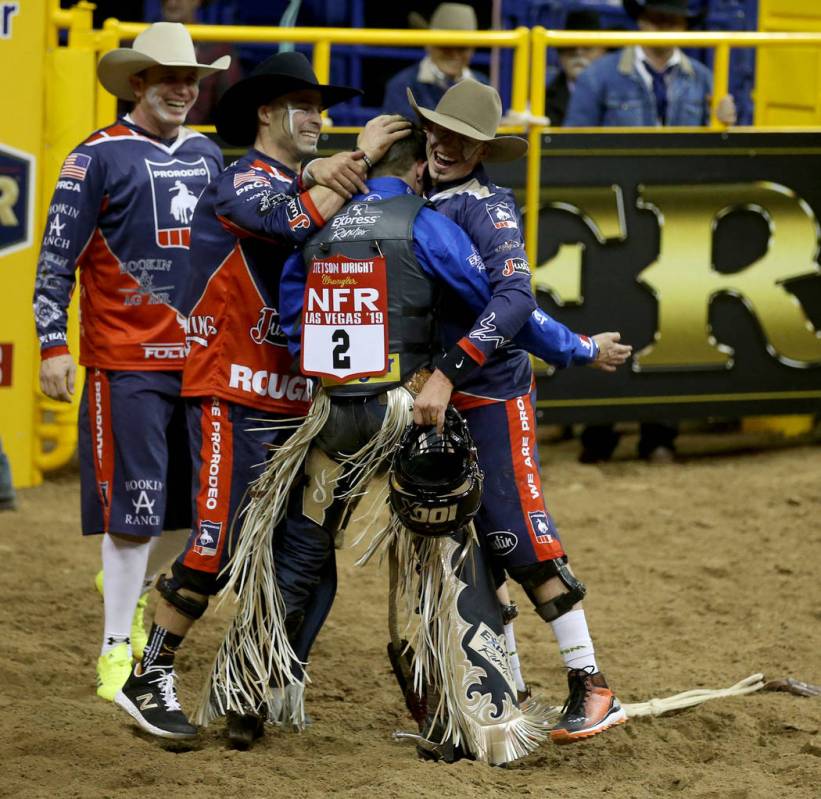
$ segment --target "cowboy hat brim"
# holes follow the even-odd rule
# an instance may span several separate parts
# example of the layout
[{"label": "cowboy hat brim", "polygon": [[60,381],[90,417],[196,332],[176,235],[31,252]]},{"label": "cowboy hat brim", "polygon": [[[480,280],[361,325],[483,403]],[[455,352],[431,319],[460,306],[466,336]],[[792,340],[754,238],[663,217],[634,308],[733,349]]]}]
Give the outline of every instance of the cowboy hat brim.
[{"label": "cowboy hat brim", "polygon": [[320,96],[321,107],[326,108],[364,94],[361,90],[346,86],[320,85],[300,78],[282,74],[261,74],[250,76],[236,83],[225,92],[219,101],[214,113],[217,132],[226,143],[243,146],[253,144],[257,134],[258,127],[257,108],[285,94],[306,90],[317,92]]},{"label": "cowboy hat brim", "polygon": [[488,153],[483,160],[489,162],[505,162],[519,159],[527,153],[529,143],[524,139],[514,136],[489,136],[470,125],[456,118],[419,106],[416,102],[409,87],[407,93],[410,105],[420,119],[437,125],[453,132],[484,143],[489,149]]},{"label": "cowboy hat brim", "polygon": [[129,81],[130,77],[145,69],[155,66],[177,67],[195,69],[200,79],[219,71],[227,69],[230,65],[231,57],[227,55],[220,57],[210,64],[169,61],[160,61],[130,48],[118,48],[105,54],[98,63],[97,72],[100,82],[106,90],[120,99],[133,101],[137,100]]}]

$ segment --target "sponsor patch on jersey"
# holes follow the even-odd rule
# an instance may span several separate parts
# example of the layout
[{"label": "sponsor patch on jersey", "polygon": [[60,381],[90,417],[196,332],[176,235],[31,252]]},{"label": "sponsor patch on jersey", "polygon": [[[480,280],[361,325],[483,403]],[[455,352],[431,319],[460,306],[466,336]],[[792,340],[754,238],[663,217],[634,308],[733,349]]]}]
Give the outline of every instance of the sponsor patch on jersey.
[{"label": "sponsor patch on jersey", "polygon": [[507,531],[495,531],[486,536],[490,548],[493,553],[499,555],[504,556],[509,554],[515,550],[518,544],[518,538],[514,533]]},{"label": "sponsor patch on jersey", "polygon": [[518,225],[514,209],[508,203],[502,202],[493,204],[489,204],[485,206],[487,212],[493,225],[497,229],[518,229]]},{"label": "sponsor patch on jersey", "polygon": [[190,224],[199,198],[211,177],[205,158],[201,157],[197,161],[189,162],[178,159],[160,163],[144,159],[149,174],[153,200],[156,244],[164,248],[178,247],[187,248],[190,242]]},{"label": "sponsor patch on jersey", "polygon": [[516,273],[530,275],[530,270],[528,262],[522,258],[510,258],[505,260],[503,270],[503,276],[510,276]]},{"label": "sponsor patch on jersey", "polygon": [[279,347],[287,347],[287,340],[280,325],[280,316],[278,310],[275,308],[264,306],[260,309],[260,313],[256,324],[249,329],[250,336],[254,343],[259,344],[267,343]]},{"label": "sponsor patch on jersey", "polygon": [[144,351],[144,359],[165,360],[173,360],[185,358],[185,345],[176,343],[152,343],[150,344],[141,344]]},{"label": "sponsor patch on jersey", "polygon": [[269,190],[266,190],[259,195],[257,210],[259,215],[263,216],[268,214],[277,206],[289,200],[289,196],[281,193],[275,193]]},{"label": "sponsor patch on jersey", "polygon": [[547,514],[543,511],[530,511],[528,515],[531,527],[533,531],[536,541],[541,544],[551,544],[554,538]]},{"label": "sponsor patch on jersey", "polygon": [[222,522],[214,522],[206,520],[202,520],[199,524],[199,532],[192,551],[202,556],[211,557],[216,556],[222,529]]},{"label": "sponsor patch on jersey", "polygon": [[76,180],[80,182],[84,181],[89,167],[92,160],[91,156],[80,153],[71,153],[66,159],[60,172],[57,178],[66,178]]},{"label": "sponsor patch on jersey", "polygon": [[286,207],[286,213],[288,220],[289,227],[293,230],[306,229],[311,226],[311,219],[304,210],[298,198],[291,198]]}]

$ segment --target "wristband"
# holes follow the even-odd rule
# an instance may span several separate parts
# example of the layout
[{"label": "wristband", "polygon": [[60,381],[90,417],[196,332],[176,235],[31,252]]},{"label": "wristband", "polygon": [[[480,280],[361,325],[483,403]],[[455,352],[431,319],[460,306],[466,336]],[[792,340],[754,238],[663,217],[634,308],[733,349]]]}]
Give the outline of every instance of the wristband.
[{"label": "wristband", "polygon": [[373,169],[374,164],[368,156],[368,155],[363,152],[362,160],[363,160],[369,170]]}]

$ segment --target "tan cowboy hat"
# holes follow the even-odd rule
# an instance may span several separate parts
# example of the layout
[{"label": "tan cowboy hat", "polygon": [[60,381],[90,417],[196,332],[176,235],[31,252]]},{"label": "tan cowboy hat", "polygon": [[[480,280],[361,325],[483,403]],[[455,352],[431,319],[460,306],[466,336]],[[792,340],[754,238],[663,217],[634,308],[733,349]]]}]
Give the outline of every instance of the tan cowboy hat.
[{"label": "tan cowboy hat", "polygon": [[490,151],[483,160],[493,162],[513,161],[527,154],[528,144],[525,139],[514,136],[496,136],[496,131],[500,123],[502,112],[501,99],[495,89],[471,79],[464,79],[447,90],[434,110],[418,107],[410,88],[407,89],[408,102],[420,118],[472,139],[486,143]]},{"label": "tan cowboy hat", "polygon": [[191,35],[181,23],[157,22],[150,26],[136,37],[131,48],[119,48],[106,53],[101,59],[97,68],[98,77],[104,88],[117,97],[126,100],[137,100],[129,82],[129,77],[151,66],[187,67],[196,69],[200,78],[228,68],[232,57],[227,55],[220,57],[210,65],[198,64]]},{"label": "tan cowboy hat", "polygon": [[473,7],[465,4],[455,3],[442,3],[435,10],[429,22],[418,12],[411,12],[408,16],[409,25],[413,28],[439,30],[455,30],[476,31],[478,25],[475,11]]}]

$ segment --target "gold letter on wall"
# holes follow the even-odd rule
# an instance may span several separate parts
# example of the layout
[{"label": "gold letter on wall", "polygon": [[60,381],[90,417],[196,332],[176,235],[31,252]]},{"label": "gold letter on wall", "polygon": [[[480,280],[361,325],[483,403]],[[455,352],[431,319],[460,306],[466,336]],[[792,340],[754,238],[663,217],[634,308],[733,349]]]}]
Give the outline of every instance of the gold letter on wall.
[{"label": "gold letter on wall", "polygon": [[[543,208],[567,211],[580,218],[600,243],[604,244],[609,239],[625,240],[626,230],[622,190],[619,185],[605,187],[579,188],[569,187],[547,187],[542,190],[551,200]],[[560,306],[568,304],[581,304],[583,300],[581,288],[581,268],[585,245],[581,243],[562,243],[555,257],[535,268],[532,280],[536,289],[550,293],[553,300]]]},{"label": "gold letter on wall", "polygon": [[0,176],[0,225],[9,227],[18,225],[18,220],[13,210],[13,206],[17,201],[19,194],[19,186],[16,180],[8,176]]},{"label": "gold letter on wall", "polygon": [[[709,309],[712,298],[723,292],[740,298],[759,322],[772,355],[790,366],[804,367],[821,363],[821,338],[813,328],[798,301],[782,284],[789,279],[817,274],[818,226],[813,210],[790,189],[774,183],[639,187],[638,207],[655,212],[660,224],[660,251],[657,259],[638,276],[655,294],[658,304],[658,325],[654,342],[637,355],[635,369],[732,368],[732,350],[716,341],[709,326]],[[723,217],[736,210],[754,211],[765,219],[770,230],[766,254],[743,269],[728,275],[713,269],[713,231]]]}]

